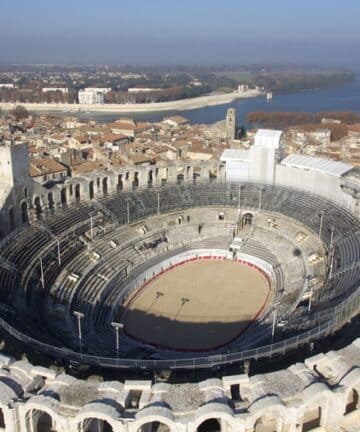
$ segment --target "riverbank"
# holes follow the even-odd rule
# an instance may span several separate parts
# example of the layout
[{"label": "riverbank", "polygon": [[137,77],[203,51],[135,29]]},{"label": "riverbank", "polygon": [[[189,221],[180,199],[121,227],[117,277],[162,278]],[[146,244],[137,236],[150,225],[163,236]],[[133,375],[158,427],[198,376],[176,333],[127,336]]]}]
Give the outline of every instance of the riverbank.
[{"label": "riverbank", "polygon": [[172,111],[181,111],[202,108],[230,103],[238,99],[244,99],[257,97],[263,94],[257,90],[248,90],[250,91],[239,93],[236,91],[224,94],[217,94],[173,101],[166,102],[139,104],[93,104],[89,105],[69,104],[26,103],[4,103],[0,102],[0,109],[7,111],[12,109],[18,105],[24,106],[28,111],[55,112],[64,111],[62,112],[77,113],[81,112],[90,113],[136,113],[149,112]]}]

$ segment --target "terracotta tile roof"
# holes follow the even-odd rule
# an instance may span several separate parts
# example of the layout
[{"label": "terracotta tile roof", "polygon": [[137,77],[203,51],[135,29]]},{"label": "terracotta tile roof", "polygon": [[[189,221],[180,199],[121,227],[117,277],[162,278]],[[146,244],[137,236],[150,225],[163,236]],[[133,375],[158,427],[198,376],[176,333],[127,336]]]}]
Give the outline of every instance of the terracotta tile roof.
[{"label": "terracotta tile roof", "polygon": [[90,161],[84,161],[82,162],[77,164],[73,166],[72,167],[72,172],[75,174],[81,174],[90,173],[98,171],[102,171],[106,169],[106,166],[98,162]]},{"label": "terracotta tile roof", "polygon": [[66,171],[66,167],[54,159],[50,157],[45,157],[43,158],[35,158],[31,160],[30,165],[30,176],[32,177],[45,176],[43,175],[53,174]]}]

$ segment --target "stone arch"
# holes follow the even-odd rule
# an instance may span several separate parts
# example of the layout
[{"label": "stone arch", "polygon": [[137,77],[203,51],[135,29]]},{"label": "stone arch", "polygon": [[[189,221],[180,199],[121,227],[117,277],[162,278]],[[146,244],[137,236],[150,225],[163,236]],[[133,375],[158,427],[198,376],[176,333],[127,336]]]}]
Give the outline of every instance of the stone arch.
[{"label": "stone arch", "polygon": [[53,194],[54,193],[50,192],[49,191],[47,199],[48,203],[48,207],[49,209],[53,209],[54,207],[54,199]]},{"label": "stone arch", "polygon": [[37,432],[63,432],[64,430],[61,424],[57,415],[49,410],[44,406],[38,404],[33,406],[29,407],[25,413],[25,420],[26,430]]},{"label": "stone arch", "polygon": [[346,404],[345,408],[344,415],[347,415],[353,412],[359,408],[359,393],[357,389],[351,388],[347,395],[346,400]]},{"label": "stone arch", "polygon": [[204,406],[199,409],[197,418],[190,432],[203,432],[208,430],[210,432],[220,431],[223,432],[232,432],[234,424],[234,419],[232,415],[232,411],[228,408],[221,406],[217,403],[213,403]]},{"label": "stone arch", "polygon": [[78,203],[80,202],[81,198],[81,188],[79,183],[78,182],[75,186],[75,202]]},{"label": "stone arch", "polygon": [[171,428],[166,423],[159,421],[153,421],[151,422],[147,422],[142,424],[137,430],[137,432],[171,432]]},{"label": "stone arch", "polygon": [[13,230],[17,227],[16,226],[15,212],[13,207],[10,207],[9,212],[9,219],[10,229]]},{"label": "stone arch", "polygon": [[169,408],[161,407],[149,407],[143,409],[137,414],[136,419],[133,425],[132,430],[135,432],[173,432],[176,430],[176,426],[174,422],[174,416]]},{"label": "stone arch", "polygon": [[[317,388],[316,384],[309,387],[305,390],[305,402],[303,410],[303,417],[298,422],[302,426],[298,429],[302,432],[306,432],[312,430],[313,428],[320,427],[324,424],[327,418],[332,401],[333,394],[329,391],[325,389]],[[318,391],[315,395],[315,388]]]},{"label": "stone arch", "polygon": [[218,416],[214,415],[213,417],[209,417],[204,419],[200,422],[199,422],[194,430],[194,431],[199,432],[231,432],[232,430],[232,424],[226,418],[222,416]]},{"label": "stone arch", "polygon": [[323,419],[323,412],[322,407],[318,404],[314,404],[316,405],[309,405],[305,408],[304,413],[302,425],[301,432],[307,432],[312,430],[321,426]]},{"label": "stone arch", "polygon": [[67,191],[65,187],[61,189],[61,203],[64,207],[67,203]]},{"label": "stone arch", "polygon": [[247,226],[252,226],[254,218],[254,215],[252,213],[248,212],[247,212],[242,215],[241,222],[242,228],[246,227]]},{"label": "stone arch", "polygon": [[108,193],[108,177],[104,177],[102,180],[102,189],[103,195],[107,195]]},{"label": "stone arch", "polygon": [[93,417],[85,417],[81,422],[78,428],[79,432],[114,432],[114,429],[112,425],[108,421],[101,418]]},{"label": "stone arch", "polygon": [[148,180],[147,185],[150,189],[153,185],[154,181],[154,176],[153,171],[151,168],[148,172]]},{"label": "stone arch", "polygon": [[136,171],[135,170],[132,184],[132,188],[134,189],[137,189],[139,186],[139,173],[140,172]]},{"label": "stone arch", "polygon": [[211,182],[216,180],[218,176],[217,168],[218,167],[214,166],[209,169],[209,181]]},{"label": "stone arch", "polygon": [[254,432],[277,432],[277,418],[276,414],[272,413],[266,413],[259,417],[254,424]]},{"label": "stone arch", "polygon": [[266,406],[255,411],[253,418],[252,416],[253,423],[251,429],[254,432],[279,432],[283,430],[283,425],[288,424],[289,420],[287,417],[287,411],[286,407],[282,404],[278,397],[278,402],[272,403]]},{"label": "stone arch", "polygon": [[21,209],[22,221],[25,225],[26,222],[27,224],[29,220],[28,213],[28,205],[26,201],[23,201],[21,204]]},{"label": "stone arch", "polygon": [[182,167],[177,170],[176,181],[179,184],[183,183],[185,178],[184,167]]},{"label": "stone arch", "polygon": [[3,409],[1,405],[0,407],[0,429],[4,429],[4,431],[6,427],[5,414]]},{"label": "stone arch", "polygon": [[90,181],[89,184],[89,199],[93,199],[94,197],[94,181]]},{"label": "stone arch", "polygon": [[34,198],[33,205],[35,209],[36,215],[39,216],[42,212],[42,205],[41,200],[39,196],[35,196]]},{"label": "stone arch", "polygon": [[87,405],[83,408],[83,411],[78,414],[74,420],[74,425],[73,430],[80,432],[113,432],[118,431],[123,429],[121,424],[115,420],[119,417],[119,413],[116,408],[106,405],[100,404],[96,402],[92,402]]},{"label": "stone arch", "polygon": [[193,183],[196,183],[198,179],[202,178],[201,177],[201,167],[197,166],[194,166],[193,169]]},{"label": "stone arch", "polygon": [[119,174],[118,176],[117,189],[118,192],[123,190],[123,174]]}]

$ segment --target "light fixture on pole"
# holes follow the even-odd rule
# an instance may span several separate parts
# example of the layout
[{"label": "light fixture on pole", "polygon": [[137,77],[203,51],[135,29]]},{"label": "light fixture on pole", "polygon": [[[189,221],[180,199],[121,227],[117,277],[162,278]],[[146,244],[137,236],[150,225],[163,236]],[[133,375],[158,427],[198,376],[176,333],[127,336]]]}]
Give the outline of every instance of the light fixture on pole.
[{"label": "light fixture on pole", "polygon": [[81,321],[84,317],[85,316],[83,313],[78,311],[74,311],[73,313],[76,318],[77,318],[78,326],[78,335],[80,350],[81,355],[82,353],[82,334]]},{"label": "light fixture on pole", "polygon": [[112,322],[111,321],[111,326],[115,329],[116,343],[116,349],[117,355],[119,352],[119,347],[120,349],[119,340],[119,331],[124,328],[124,325],[122,323]]}]

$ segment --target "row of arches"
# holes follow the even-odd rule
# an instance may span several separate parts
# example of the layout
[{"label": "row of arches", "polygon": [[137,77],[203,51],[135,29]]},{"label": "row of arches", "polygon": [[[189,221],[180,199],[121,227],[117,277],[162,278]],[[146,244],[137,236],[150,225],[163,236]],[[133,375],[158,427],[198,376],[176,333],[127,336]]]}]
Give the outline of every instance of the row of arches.
[{"label": "row of arches", "polygon": [[[65,432],[60,420],[52,416],[47,412],[38,408],[28,410],[25,417],[26,430],[33,432]],[[251,429],[246,429],[246,432],[283,432],[288,427],[282,423],[280,412],[272,411],[263,413],[255,422]],[[320,404],[309,405],[305,410],[303,417],[300,422],[298,421],[294,430],[304,432],[309,432],[324,425],[324,413],[323,408]],[[219,417],[207,418],[194,425],[192,432],[234,432],[232,417],[222,413]],[[77,432],[114,432],[119,428],[109,420],[90,416],[84,418],[78,423]],[[173,432],[172,422],[157,420],[140,423],[136,428],[137,432]],[[343,414],[346,416],[359,408],[359,394],[355,389],[351,389],[348,394],[345,409]],[[0,408],[0,429],[6,427],[4,413]]]},{"label": "row of arches", "polygon": [[[25,415],[25,427],[27,431],[36,432],[65,432],[64,422],[55,415],[50,415],[47,411],[37,407],[28,410]],[[305,409],[303,417],[300,422],[295,425],[295,430],[299,432],[309,432],[324,425],[324,414],[322,406],[316,404],[310,405]],[[282,424],[281,416],[279,412],[273,411],[261,415],[250,429],[243,429],[247,432],[283,432],[288,426]],[[230,432],[234,431],[232,418],[228,415],[223,414],[218,417],[206,418],[195,425],[191,432]],[[116,432],[119,428],[113,421],[90,416],[81,419],[76,428],[77,432]],[[157,420],[142,423],[134,429],[138,432],[173,432],[172,422]],[[359,393],[354,389],[348,392],[344,414],[345,416],[352,413],[359,408]],[[0,430],[7,430],[4,412],[0,407]]]},{"label": "row of arches", "polygon": [[196,181],[197,179],[210,180],[218,178],[224,178],[225,174],[224,164],[210,162],[212,163],[199,163],[194,165],[168,166],[151,165],[146,167],[140,167],[119,173],[100,173],[94,178],[89,177],[75,178],[62,184],[57,184],[50,190],[43,189],[40,193],[30,194],[28,188],[24,189],[21,203],[11,205],[5,213],[2,219],[5,223],[0,228],[0,237],[4,236],[7,232],[12,231],[22,224],[29,223],[30,208],[36,216],[40,217],[45,209],[50,210],[55,208],[93,199],[97,196],[103,196],[116,191],[129,190],[134,190],[140,187],[150,187],[163,185],[169,181],[178,183]]}]

